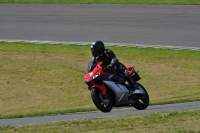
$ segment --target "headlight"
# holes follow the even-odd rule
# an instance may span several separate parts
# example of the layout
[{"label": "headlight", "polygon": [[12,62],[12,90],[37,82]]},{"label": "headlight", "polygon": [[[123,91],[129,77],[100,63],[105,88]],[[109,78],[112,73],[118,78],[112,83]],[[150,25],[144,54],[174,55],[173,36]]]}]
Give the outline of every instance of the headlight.
[{"label": "headlight", "polygon": [[85,85],[86,83],[89,87],[90,83],[89,80],[85,80]]},{"label": "headlight", "polygon": [[100,74],[100,72],[96,72],[98,73],[94,74],[93,78],[92,76],[93,79],[97,78]]}]

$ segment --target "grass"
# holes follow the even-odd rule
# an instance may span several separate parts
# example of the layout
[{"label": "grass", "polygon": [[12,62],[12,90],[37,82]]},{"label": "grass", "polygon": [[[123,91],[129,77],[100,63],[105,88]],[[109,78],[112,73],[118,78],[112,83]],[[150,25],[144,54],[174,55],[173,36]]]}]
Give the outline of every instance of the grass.
[{"label": "grass", "polygon": [[0,0],[0,3],[34,3],[51,4],[157,4],[157,5],[162,4],[166,4],[173,5],[171,4],[178,5],[199,5],[200,3],[200,1],[198,0]]},{"label": "grass", "polygon": [[145,115],[137,115],[118,117],[110,118],[96,119],[86,120],[82,120],[66,122],[61,122],[48,124],[32,125],[16,127],[11,127],[9,126],[0,128],[0,132],[3,133],[20,133],[24,132],[29,133],[47,133],[51,132],[76,133],[80,133],[78,132],[85,133],[100,133],[104,132],[115,133],[133,133],[131,132],[138,133],[200,133],[200,120],[199,122],[200,116],[200,110],[194,110],[192,111],[182,111],[166,113],[157,113]]},{"label": "grass", "polygon": [[[0,105],[0,118],[11,118],[31,116],[36,116],[56,114],[60,114],[76,112],[96,110],[90,97],[90,91],[87,90],[87,86],[84,84],[83,77],[87,67],[87,63],[92,57],[90,51],[90,46],[64,45],[37,44],[23,43],[0,43]],[[192,101],[200,100],[200,51],[185,51],[166,49],[136,48],[118,47],[112,46],[106,48],[109,48],[115,52],[119,60],[126,65],[130,65],[135,64],[138,71],[142,79],[140,82],[147,90],[149,92],[151,105],[158,104]]]}]

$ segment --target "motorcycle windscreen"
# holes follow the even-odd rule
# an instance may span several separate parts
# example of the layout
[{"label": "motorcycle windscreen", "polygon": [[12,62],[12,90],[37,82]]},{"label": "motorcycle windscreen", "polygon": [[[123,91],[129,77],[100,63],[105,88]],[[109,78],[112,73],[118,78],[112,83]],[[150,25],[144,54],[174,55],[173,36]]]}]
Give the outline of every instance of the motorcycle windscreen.
[{"label": "motorcycle windscreen", "polygon": [[93,58],[91,61],[90,60],[88,64],[87,71],[88,73],[92,71],[96,66],[98,63],[99,62],[96,62]]}]

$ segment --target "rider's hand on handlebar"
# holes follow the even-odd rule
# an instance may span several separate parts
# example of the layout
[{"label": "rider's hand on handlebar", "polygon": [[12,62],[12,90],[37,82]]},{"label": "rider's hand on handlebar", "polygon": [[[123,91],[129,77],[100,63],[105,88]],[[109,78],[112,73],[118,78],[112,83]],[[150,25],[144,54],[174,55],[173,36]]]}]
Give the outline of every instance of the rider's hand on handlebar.
[{"label": "rider's hand on handlebar", "polygon": [[112,69],[113,67],[110,63],[107,67],[107,69]]}]

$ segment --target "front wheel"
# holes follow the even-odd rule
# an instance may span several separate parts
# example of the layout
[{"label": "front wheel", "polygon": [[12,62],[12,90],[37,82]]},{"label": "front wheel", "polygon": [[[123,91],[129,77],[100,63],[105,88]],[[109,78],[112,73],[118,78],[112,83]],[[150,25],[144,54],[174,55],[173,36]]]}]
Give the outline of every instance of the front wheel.
[{"label": "front wheel", "polygon": [[98,109],[103,112],[110,112],[112,109],[113,103],[110,95],[107,91],[105,96],[103,96],[101,92],[98,88],[94,88],[92,89],[91,90],[91,97],[93,102]]},{"label": "front wheel", "polygon": [[141,84],[137,83],[138,89],[139,89],[145,92],[145,97],[143,98],[136,99],[136,103],[132,105],[134,106],[132,107],[134,107],[139,110],[143,110],[147,108],[149,105],[149,96],[146,90]]}]

